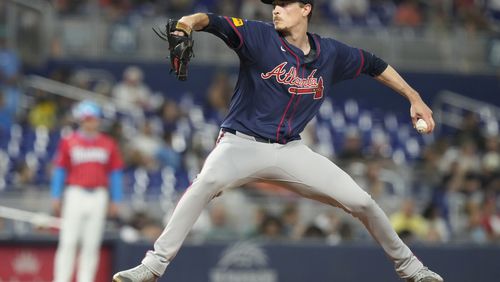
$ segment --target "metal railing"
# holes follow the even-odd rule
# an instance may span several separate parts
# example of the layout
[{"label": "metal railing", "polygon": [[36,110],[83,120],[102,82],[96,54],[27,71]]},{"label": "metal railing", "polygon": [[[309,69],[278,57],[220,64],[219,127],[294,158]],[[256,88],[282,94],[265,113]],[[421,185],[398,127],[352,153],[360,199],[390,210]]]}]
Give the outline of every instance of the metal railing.
[{"label": "metal railing", "polygon": [[456,129],[461,129],[464,112],[470,112],[476,114],[485,124],[485,130],[487,135],[498,135],[500,130],[499,126],[500,122],[500,108],[492,104],[473,99],[451,91],[446,90],[439,93],[433,106],[436,118],[438,121],[438,127],[447,126]]},{"label": "metal railing", "polygon": [[[110,97],[99,93],[80,88],[44,77],[36,75],[29,75],[23,78],[23,86],[25,90],[34,89],[43,91],[55,95],[77,101],[87,100],[86,99],[95,101],[99,103],[103,109],[104,118],[113,118],[117,112],[122,113],[129,114],[135,117],[142,117],[143,113],[141,109],[124,109]],[[26,108],[30,106],[28,102],[23,106]]]},{"label": "metal railing", "polygon": [[[439,71],[487,73],[494,73],[495,69],[487,63],[487,52],[490,39],[488,34],[479,32],[475,34],[471,34],[460,28],[445,31],[435,30],[429,27],[417,32],[412,29],[408,29],[392,27],[381,27],[376,29],[364,27],[340,28],[327,24],[316,24],[311,26],[310,30],[323,36],[335,38],[351,45],[371,51],[401,69],[409,71]],[[79,17],[61,19],[56,34],[63,50],[60,56],[70,58],[101,58],[119,60],[134,60],[160,61],[168,55],[166,43],[158,39],[150,29],[154,26],[162,26],[167,22],[166,18],[143,19],[138,25],[130,26],[109,23],[103,20],[89,21],[85,18]],[[191,63],[198,64],[210,64],[235,65],[239,62],[237,56],[227,48],[221,40],[210,34],[200,32],[195,34],[195,51],[196,57]]]}]

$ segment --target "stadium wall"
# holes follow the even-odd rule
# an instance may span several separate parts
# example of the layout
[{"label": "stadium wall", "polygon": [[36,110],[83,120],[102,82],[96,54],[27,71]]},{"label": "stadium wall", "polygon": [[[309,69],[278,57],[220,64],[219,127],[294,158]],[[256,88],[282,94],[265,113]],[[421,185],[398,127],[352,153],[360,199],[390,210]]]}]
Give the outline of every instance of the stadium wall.
[{"label": "stadium wall", "polygon": [[[400,281],[393,270],[392,265],[378,246],[369,244],[365,245],[351,245],[329,246],[322,244],[299,244],[272,242],[260,243],[249,241],[245,242],[210,244],[188,244],[183,247],[161,281],[190,282],[303,282],[307,281],[322,282],[354,282],[359,281],[392,282]],[[445,245],[443,246],[412,246],[414,253],[445,277],[446,281],[461,282],[488,282],[497,281],[500,276],[498,265],[500,258],[500,246],[484,245]],[[0,281],[50,281],[51,277],[53,257],[57,241],[53,238],[32,240],[0,240]],[[97,282],[109,281],[112,272],[135,266],[153,244],[147,243],[127,244],[117,240],[106,240],[102,250]]]}]

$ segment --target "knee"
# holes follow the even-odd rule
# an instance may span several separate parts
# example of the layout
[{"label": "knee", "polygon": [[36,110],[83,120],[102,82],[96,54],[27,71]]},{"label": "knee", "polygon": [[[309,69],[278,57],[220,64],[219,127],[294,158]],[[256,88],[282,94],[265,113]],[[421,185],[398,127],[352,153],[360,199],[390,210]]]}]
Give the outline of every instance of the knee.
[{"label": "knee", "polygon": [[351,213],[356,214],[364,214],[369,213],[376,204],[369,194],[365,194],[364,196],[360,198],[357,202],[350,207]]},{"label": "knee", "polygon": [[223,180],[223,178],[215,174],[207,173],[199,175],[190,188],[191,192],[196,195],[204,195],[210,197],[214,196],[222,190],[226,184],[226,181]]}]

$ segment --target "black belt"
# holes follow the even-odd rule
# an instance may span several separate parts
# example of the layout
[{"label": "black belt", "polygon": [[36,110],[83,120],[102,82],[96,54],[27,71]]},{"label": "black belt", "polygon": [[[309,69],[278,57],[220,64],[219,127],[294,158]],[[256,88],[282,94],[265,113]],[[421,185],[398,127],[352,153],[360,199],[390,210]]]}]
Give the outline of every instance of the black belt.
[{"label": "black belt", "polygon": [[[300,136],[296,137],[293,137],[289,139],[282,139],[280,142],[273,139],[265,138],[258,136],[256,136],[249,134],[241,132],[239,132],[245,135],[247,135],[253,138],[258,142],[271,144],[276,143],[285,144],[291,141],[298,140],[300,140]],[[229,128],[222,127],[221,130],[224,132],[230,133],[236,135],[238,131],[233,129]]]},{"label": "black belt", "polygon": [[[267,143],[269,144],[276,143],[280,143],[274,140],[260,137],[248,134],[241,132],[243,134],[250,136],[255,139],[255,141],[263,143]],[[237,131],[233,129],[229,128],[226,128],[224,127],[220,129],[224,132],[230,133],[234,135],[237,135]]]}]

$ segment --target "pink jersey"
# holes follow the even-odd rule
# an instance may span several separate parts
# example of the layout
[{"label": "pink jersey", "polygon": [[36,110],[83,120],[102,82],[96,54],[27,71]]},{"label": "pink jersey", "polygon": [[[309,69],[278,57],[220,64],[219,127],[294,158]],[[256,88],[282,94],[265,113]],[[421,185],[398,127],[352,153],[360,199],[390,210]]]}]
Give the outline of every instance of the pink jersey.
[{"label": "pink jersey", "polygon": [[55,164],[60,167],[66,169],[67,172],[66,185],[76,185],[88,188],[93,188],[102,186],[107,187],[108,183],[108,176],[113,170],[122,169],[123,162],[115,141],[111,138],[103,134],[100,134],[94,138],[87,138],[76,132],[61,140],[55,160]]}]

